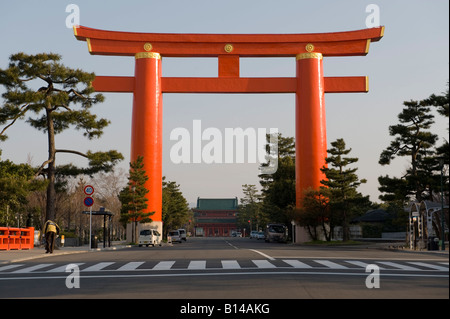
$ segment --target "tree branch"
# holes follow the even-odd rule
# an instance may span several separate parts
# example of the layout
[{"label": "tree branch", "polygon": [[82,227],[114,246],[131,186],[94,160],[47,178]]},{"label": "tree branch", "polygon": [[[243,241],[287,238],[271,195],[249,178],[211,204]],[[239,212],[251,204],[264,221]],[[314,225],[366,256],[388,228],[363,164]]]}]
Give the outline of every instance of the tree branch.
[{"label": "tree branch", "polygon": [[3,135],[6,130],[15,123],[17,119],[21,117],[22,115],[26,113],[27,109],[30,104],[31,103],[28,103],[21,107],[19,114],[13,118],[12,122],[3,128],[4,129],[0,132],[0,136]]},{"label": "tree branch", "polygon": [[34,178],[36,178],[40,175],[43,170],[44,166],[45,166],[50,163],[54,161],[54,155],[52,158],[47,160],[41,165],[36,173],[35,172]]},{"label": "tree branch", "polygon": [[66,91],[67,94],[72,93],[76,95],[77,96],[82,99],[87,100],[90,98],[85,96],[84,96],[73,89],[69,89],[71,90]]},{"label": "tree branch", "polygon": [[71,150],[61,149],[57,149],[56,148],[55,153],[70,153],[78,155],[83,157],[87,158],[89,157],[85,154],[77,151]]},{"label": "tree branch", "polygon": [[65,104],[61,104],[59,105],[55,105],[52,109],[52,111],[56,111],[57,109],[61,107],[65,109],[70,112],[72,112],[72,109],[66,105]]}]

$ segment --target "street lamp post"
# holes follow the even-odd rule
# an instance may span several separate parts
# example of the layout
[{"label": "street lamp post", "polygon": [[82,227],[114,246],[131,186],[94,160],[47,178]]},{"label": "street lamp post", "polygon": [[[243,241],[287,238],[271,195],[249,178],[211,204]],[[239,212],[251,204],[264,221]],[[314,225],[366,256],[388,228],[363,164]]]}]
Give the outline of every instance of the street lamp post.
[{"label": "street lamp post", "polygon": [[444,226],[445,228],[444,216],[445,218],[444,211],[444,201],[443,182],[443,174],[444,160],[442,159],[440,159],[441,173],[441,239],[442,241],[441,250],[445,251],[445,231]]}]

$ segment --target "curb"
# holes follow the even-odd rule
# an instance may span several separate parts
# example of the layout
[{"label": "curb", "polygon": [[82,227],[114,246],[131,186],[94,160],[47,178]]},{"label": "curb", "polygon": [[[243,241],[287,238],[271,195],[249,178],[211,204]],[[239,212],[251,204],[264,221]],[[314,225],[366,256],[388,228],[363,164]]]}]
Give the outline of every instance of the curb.
[{"label": "curb", "polygon": [[32,251],[36,254],[31,255],[33,256],[20,257],[8,260],[0,261],[0,265],[3,265],[11,263],[19,262],[36,259],[43,258],[58,256],[63,255],[75,254],[84,253],[89,253],[102,251],[106,251],[117,250],[132,247],[129,245],[120,246],[116,246],[103,248],[96,248],[89,250],[89,248],[87,247],[81,250],[69,250],[65,251],[65,250],[58,249],[52,254],[46,254],[42,249],[36,249],[40,251]]}]

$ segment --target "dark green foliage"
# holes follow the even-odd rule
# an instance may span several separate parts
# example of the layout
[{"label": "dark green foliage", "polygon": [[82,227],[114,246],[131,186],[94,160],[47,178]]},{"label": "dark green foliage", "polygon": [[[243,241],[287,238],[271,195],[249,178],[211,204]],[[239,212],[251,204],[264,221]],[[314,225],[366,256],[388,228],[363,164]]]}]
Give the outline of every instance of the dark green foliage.
[{"label": "dark green foliage", "polygon": [[152,222],[150,216],[154,214],[154,212],[149,212],[151,213],[144,212],[148,207],[146,195],[149,191],[145,186],[145,184],[148,178],[144,169],[143,157],[139,156],[135,161],[130,163],[128,182],[126,187],[122,189],[119,195],[119,199],[122,204],[121,213],[121,221],[126,224],[130,222],[134,223],[134,229],[133,242],[136,242],[136,234],[137,222],[144,223],[148,223]]},{"label": "dark green foliage", "polygon": [[349,224],[352,218],[363,213],[369,208],[371,204],[368,197],[364,197],[357,190],[360,184],[365,183],[365,179],[360,180],[356,174],[357,168],[348,168],[348,166],[357,162],[359,158],[346,157],[351,151],[351,149],[347,149],[344,139],[339,139],[331,143],[332,148],[327,151],[331,155],[325,159],[328,167],[321,168],[321,171],[325,174],[327,179],[320,182],[325,186],[322,190],[325,196],[329,198],[331,214],[329,218],[331,226],[338,225],[343,225],[343,241],[349,240]]},{"label": "dark green foliage", "polygon": [[[0,69],[0,83],[7,91],[2,95],[4,102],[0,109],[0,125],[5,125],[0,132],[0,140],[5,140],[7,129],[13,125],[17,120],[24,120],[33,127],[47,135],[48,141],[48,159],[36,170],[35,175],[43,175],[48,180],[46,219],[55,220],[55,190],[56,176],[75,175],[82,173],[91,174],[101,171],[110,171],[117,162],[123,158],[121,154],[116,151],[102,152],[89,152],[85,154],[77,151],[65,149],[55,149],[55,136],[72,127],[83,132],[84,136],[89,139],[98,138],[102,135],[104,129],[110,122],[105,119],[97,119],[96,115],[91,113],[92,106],[103,101],[104,97],[100,94],[94,94],[94,90],[91,84],[95,77],[94,73],[85,72],[79,69],[71,69],[60,63],[61,56],[53,53],[45,53],[33,55],[18,53],[10,56],[10,62],[7,69]],[[81,169],[68,164],[60,169],[56,166],[56,153],[62,152],[76,154],[89,159],[89,168]]]},{"label": "dark green foliage", "polygon": [[258,192],[255,185],[246,185],[242,185],[243,189],[244,197],[240,199],[239,211],[238,218],[238,228],[245,228],[249,229],[249,219],[251,224],[252,230],[257,230],[264,229],[266,225],[270,220],[267,212],[262,209],[262,196]]},{"label": "dark green foliage", "polygon": [[28,197],[30,192],[42,189],[46,186],[46,183],[42,181],[34,179],[35,169],[26,164],[15,164],[8,160],[4,161],[0,161],[0,226],[12,225],[16,225],[14,221],[16,214],[21,212],[24,207],[28,202]]},{"label": "dark green foliage", "polygon": [[[289,225],[293,217],[293,212],[292,207],[295,207],[296,200],[295,199],[295,145],[293,137],[284,137],[280,134],[278,134],[278,170],[273,174],[263,174],[259,175],[262,188],[262,194],[263,198],[262,203],[262,213],[267,216],[270,222],[275,222],[282,223]],[[267,136],[267,140],[270,141],[269,136]]]},{"label": "dark green foliage", "polygon": [[438,112],[448,118],[449,93],[447,88],[447,92],[440,96],[432,95],[428,98],[420,101],[405,101],[403,110],[398,116],[399,124],[393,125],[389,127],[390,135],[394,137],[389,146],[381,153],[379,162],[382,166],[390,164],[392,160],[398,157],[405,157],[409,160],[410,165],[401,177],[380,176],[379,179],[380,186],[379,190],[384,193],[379,198],[385,201],[398,201],[404,204],[410,200],[415,200],[419,202],[423,200],[433,200],[433,194],[438,192],[440,185],[440,159],[443,159],[445,164],[449,164],[449,149],[447,140],[439,147],[435,147],[438,137],[430,131],[431,127],[434,122],[434,116],[430,107],[436,107]]},{"label": "dark green foliage", "polygon": [[189,221],[189,218],[193,218],[187,202],[179,188],[181,186],[173,182],[169,181],[165,181],[165,177],[163,177],[162,202],[162,217],[164,225],[164,236],[167,236],[167,232],[172,229],[176,229],[180,228]]},{"label": "dark green foliage", "polygon": [[326,241],[330,241],[332,236],[331,235],[334,225],[334,221],[332,212],[330,209],[330,200],[325,194],[325,189],[322,188],[317,190],[310,188],[303,193],[302,206],[298,212],[297,210],[297,220],[300,225],[306,228],[312,240],[315,241],[319,240],[319,229],[321,229],[325,237]]}]

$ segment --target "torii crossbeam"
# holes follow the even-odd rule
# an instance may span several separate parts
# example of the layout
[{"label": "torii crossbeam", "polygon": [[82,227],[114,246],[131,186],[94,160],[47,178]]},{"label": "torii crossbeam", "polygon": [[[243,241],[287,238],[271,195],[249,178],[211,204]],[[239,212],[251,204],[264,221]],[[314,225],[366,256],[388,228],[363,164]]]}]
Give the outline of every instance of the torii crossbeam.
[{"label": "torii crossbeam", "polygon": [[[146,187],[150,190],[148,197],[148,212],[156,212],[151,218],[162,233],[162,93],[296,93],[295,117],[296,121],[296,193],[297,207],[301,206],[303,191],[309,187],[318,188],[324,176],[319,169],[324,166],[327,152],[324,93],[345,93],[368,92],[368,78],[364,76],[338,77],[323,77],[323,57],[342,56],[366,56],[371,43],[378,41],[383,37],[384,27],[342,32],[303,34],[175,34],[122,32],[101,30],[78,26],[73,29],[77,39],[87,42],[89,53],[98,55],[135,56],[135,77],[113,76],[97,76],[93,84],[96,91],[105,92],[133,92],[131,152],[131,162],[140,155],[144,156],[144,167],[149,177]],[[218,78],[161,77],[161,57],[218,57]],[[296,77],[264,78],[240,78],[239,65],[240,57],[289,57],[296,58]]]}]

